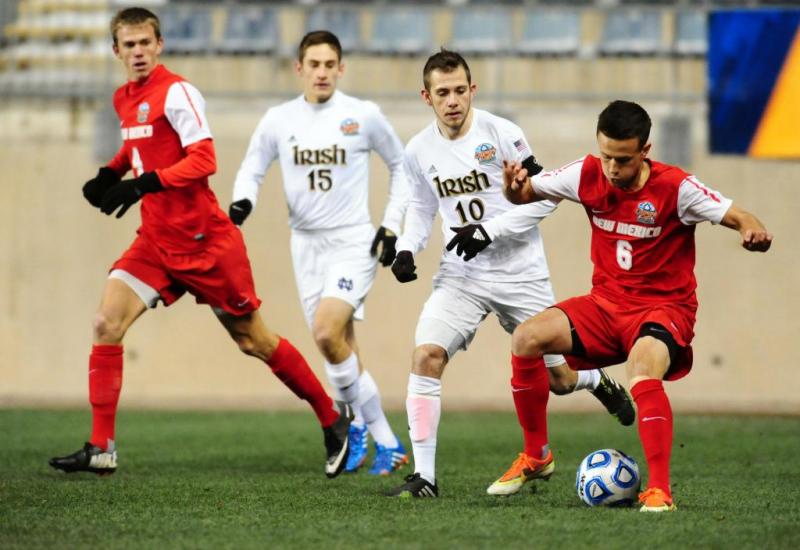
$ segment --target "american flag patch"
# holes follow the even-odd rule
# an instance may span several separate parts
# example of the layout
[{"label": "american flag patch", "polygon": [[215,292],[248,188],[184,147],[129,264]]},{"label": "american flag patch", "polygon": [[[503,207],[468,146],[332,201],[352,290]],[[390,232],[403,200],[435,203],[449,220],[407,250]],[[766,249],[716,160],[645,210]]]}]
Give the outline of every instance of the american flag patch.
[{"label": "american flag patch", "polygon": [[530,155],[531,154],[526,144],[523,139],[519,139],[513,143],[517,150],[521,153],[526,155]]}]

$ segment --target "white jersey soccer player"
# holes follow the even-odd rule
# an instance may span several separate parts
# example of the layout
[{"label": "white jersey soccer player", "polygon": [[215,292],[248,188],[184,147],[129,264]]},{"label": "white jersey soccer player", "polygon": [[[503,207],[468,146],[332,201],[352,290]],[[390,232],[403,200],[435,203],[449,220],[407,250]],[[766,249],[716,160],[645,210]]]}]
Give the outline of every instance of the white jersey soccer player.
[{"label": "white jersey soccer player", "polygon": [[[493,311],[509,335],[521,323],[555,303],[538,223],[557,208],[557,204],[549,201],[516,207],[503,197],[503,161],[536,163],[522,130],[512,122],[470,106],[474,89],[466,63],[459,54],[442,50],[426,62],[424,100],[435,109],[436,119],[406,144],[405,165],[411,193],[403,234],[398,241],[398,255],[392,270],[401,283],[415,279],[413,257],[426,246],[437,211],[441,216],[445,242],[457,236],[457,229],[480,221],[485,232],[486,251],[467,262],[448,246],[442,253],[439,269],[433,281],[433,292],[424,306],[416,328],[414,357],[406,404],[416,472],[388,495],[438,496],[435,472],[436,437],[440,414],[441,375],[448,361],[461,349],[467,349],[483,319]],[[623,389],[599,371],[572,372],[561,355],[547,356],[552,390],[559,393],[602,387],[614,399],[603,401],[626,424],[633,423],[633,409]],[[507,212],[514,222],[507,221],[502,233],[492,227],[492,219]],[[515,492],[503,486],[491,494]],[[515,394],[521,425],[524,420]]]},{"label": "white jersey soccer player", "polygon": [[[399,232],[407,202],[407,184],[403,168],[403,146],[395,132],[376,104],[355,98],[336,90],[336,83],[343,70],[339,40],[326,30],[307,34],[300,43],[297,70],[304,82],[303,95],[268,110],[258,124],[236,178],[230,215],[234,223],[241,224],[256,204],[261,183],[270,164],[277,159],[280,163],[291,228],[291,250],[296,281],[306,320],[325,359],[326,371],[340,398],[352,405],[357,415],[351,427],[351,453],[346,470],[355,471],[363,464],[367,453],[367,428],[376,442],[376,457],[369,473],[386,474],[407,462],[405,450],[390,428],[381,407],[377,386],[369,373],[361,368],[354,336],[353,319],[363,319],[364,300],[374,281],[378,262],[388,267],[394,261],[396,236]],[[389,197],[380,228],[376,231],[371,222],[368,205],[369,183],[369,159],[371,151],[377,151],[390,170]]]}]

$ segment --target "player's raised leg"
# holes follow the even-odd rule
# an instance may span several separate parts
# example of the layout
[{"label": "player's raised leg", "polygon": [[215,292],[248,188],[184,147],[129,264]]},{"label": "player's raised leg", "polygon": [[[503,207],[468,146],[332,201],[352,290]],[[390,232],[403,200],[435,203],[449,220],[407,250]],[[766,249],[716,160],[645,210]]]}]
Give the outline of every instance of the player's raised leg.
[{"label": "player's raised leg", "polygon": [[549,394],[549,384],[547,371],[543,357],[544,353],[565,353],[571,350],[571,341],[569,320],[561,310],[553,308],[545,310],[517,327],[512,337],[512,391],[518,418],[523,431],[524,449],[513,462],[510,468],[487,489],[487,494],[506,495],[518,492],[527,481],[538,478],[549,479],[555,468],[553,456],[548,444],[546,410]]},{"label": "player's raised leg", "polygon": [[335,477],[344,469],[349,451],[348,428],[353,415],[347,403],[334,403],[326,392],[302,355],[290,342],[268,329],[257,310],[240,316],[235,316],[224,312],[216,311],[218,317],[242,352],[266,362],[277,377],[302,400],[308,401],[318,418],[323,429],[326,452],[325,472],[328,477]]},{"label": "player's raised leg", "polygon": [[[641,512],[662,512],[675,510],[670,487],[670,461],[673,433],[673,417],[669,400],[664,390],[662,380],[670,365],[670,350],[665,342],[650,336],[643,336],[638,339],[630,351],[626,367],[630,382],[631,390],[639,411],[638,430],[649,471],[647,488],[640,496]],[[669,334],[664,328],[662,333]]]},{"label": "player's raised leg", "polygon": [[48,463],[54,468],[67,472],[86,471],[98,474],[113,474],[117,467],[117,456],[115,442],[115,419],[122,382],[123,358],[123,338],[130,325],[147,309],[142,300],[127,283],[111,276],[106,283],[100,305],[93,321],[93,345],[89,360],[89,399],[92,409],[93,424],[91,437],[83,448],[69,455],[52,458]]},{"label": "player's raised leg", "polygon": [[346,471],[355,472],[365,461],[367,446],[367,430],[376,442],[376,457],[369,473],[387,475],[407,462],[405,449],[393,432],[382,408],[378,388],[369,372],[363,369],[358,353],[353,317],[355,310],[350,303],[336,297],[323,297],[315,312],[312,328],[314,340],[325,359],[325,367],[329,381],[336,391],[337,398],[349,404],[356,412],[356,420],[361,420],[350,425],[351,449]]}]

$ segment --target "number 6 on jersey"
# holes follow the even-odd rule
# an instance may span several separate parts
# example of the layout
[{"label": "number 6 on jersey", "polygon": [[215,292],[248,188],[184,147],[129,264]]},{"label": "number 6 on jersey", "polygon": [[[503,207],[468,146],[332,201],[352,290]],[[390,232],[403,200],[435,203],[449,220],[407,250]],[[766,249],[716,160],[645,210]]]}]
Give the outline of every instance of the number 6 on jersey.
[{"label": "number 6 on jersey", "polygon": [[617,240],[616,255],[618,265],[624,270],[631,270],[633,260],[632,253],[632,246],[629,241],[621,240]]}]

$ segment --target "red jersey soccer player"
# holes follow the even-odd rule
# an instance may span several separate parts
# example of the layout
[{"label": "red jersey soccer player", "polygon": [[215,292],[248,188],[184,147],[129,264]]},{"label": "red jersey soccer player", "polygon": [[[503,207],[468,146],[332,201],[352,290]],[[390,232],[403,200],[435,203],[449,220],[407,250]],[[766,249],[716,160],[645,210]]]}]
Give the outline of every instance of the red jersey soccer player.
[{"label": "red jersey soccer player", "polygon": [[[86,183],[82,191],[87,200],[105,214],[120,217],[141,198],[142,224],[132,245],[112,266],[94,322],[94,341],[89,362],[89,395],[93,416],[92,436],[82,449],[70,455],[51,459],[50,466],[67,472],[86,471],[107,475],[116,471],[115,415],[122,382],[123,336],[136,319],[160,300],[169,306],[188,290],[199,303],[208,303],[243,352],[267,362],[274,374],[300,398],[309,401],[323,428],[327,456],[325,471],[329,478],[337,476],[344,467],[349,449],[347,434],[352,415],[347,404],[332,402],[300,353],[289,342],[267,328],[258,313],[260,301],[255,292],[250,266],[241,233],[221,210],[207,180],[216,170],[215,152],[204,110],[204,101],[197,89],[158,63],[163,44],[158,17],[144,8],[131,8],[120,11],[111,21],[114,53],[124,64],[129,81],[115,92],[114,105],[121,122],[123,146],[111,162],[100,169],[97,177]],[[134,178],[119,181],[130,170]]]},{"label": "red jersey soccer player", "polygon": [[566,199],[583,204],[592,228],[591,255],[594,266],[592,293],[556,304],[517,327],[512,337],[512,364],[515,378],[521,381],[531,402],[525,432],[525,451],[512,467],[529,480],[552,462],[546,425],[547,381],[542,354],[563,353],[573,367],[593,368],[625,362],[632,394],[638,408],[638,429],[649,471],[648,488],[640,496],[644,513],[675,510],[670,489],[669,467],[673,430],[671,407],[661,381],[684,377],[692,367],[691,344],[697,306],[696,295],[694,229],[697,222],[710,221],[739,231],[745,250],[766,252],[773,238],[759,220],[681,169],[647,159],[651,121],[645,110],[635,103],[614,100],[599,116],[597,131],[600,158],[589,155],[558,170],[528,178],[527,171],[518,164],[508,164],[504,171],[504,190],[509,201],[520,204],[547,198]]}]

